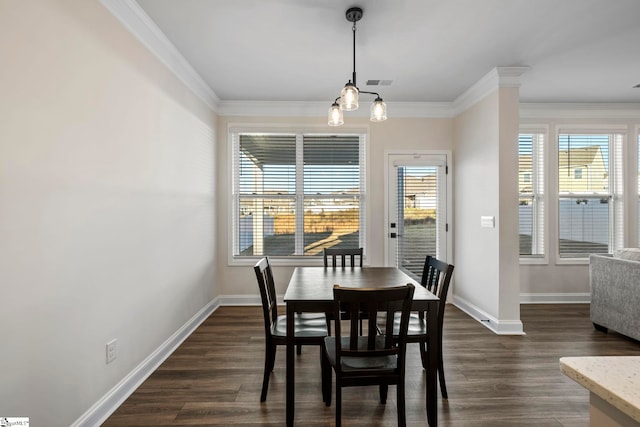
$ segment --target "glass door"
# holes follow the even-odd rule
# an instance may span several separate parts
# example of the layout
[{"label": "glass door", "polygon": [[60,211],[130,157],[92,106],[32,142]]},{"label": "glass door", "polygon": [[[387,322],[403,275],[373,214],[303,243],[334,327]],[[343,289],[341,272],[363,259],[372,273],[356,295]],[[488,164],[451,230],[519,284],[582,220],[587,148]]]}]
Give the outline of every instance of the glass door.
[{"label": "glass door", "polygon": [[411,155],[389,155],[388,174],[389,179],[388,198],[388,205],[387,264],[397,266],[416,279],[420,279],[426,255],[430,255],[447,262],[446,235],[448,228],[446,211],[447,203],[447,164],[445,155],[427,155],[413,154]]}]

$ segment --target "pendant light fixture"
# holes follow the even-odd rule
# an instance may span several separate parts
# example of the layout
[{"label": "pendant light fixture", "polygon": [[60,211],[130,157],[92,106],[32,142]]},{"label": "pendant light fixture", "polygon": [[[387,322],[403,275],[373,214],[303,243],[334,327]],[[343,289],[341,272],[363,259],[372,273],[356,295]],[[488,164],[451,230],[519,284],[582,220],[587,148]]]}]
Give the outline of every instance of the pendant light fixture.
[{"label": "pendant light fixture", "polygon": [[340,97],[336,98],[328,112],[328,124],[331,126],[341,126],[344,122],[343,111],[353,111],[359,108],[359,94],[366,94],[377,95],[370,109],[370,120],[375,122],[387,120],[386,105],[378,93],[359,90],[356,83],[356,22],[362,18],[363,12],[361,8],[357,7],[351,7],[346,12],[346,19],[353,24],[352,28],[353,36],[353,66],[352,79],[347,82],[341,92]]}]

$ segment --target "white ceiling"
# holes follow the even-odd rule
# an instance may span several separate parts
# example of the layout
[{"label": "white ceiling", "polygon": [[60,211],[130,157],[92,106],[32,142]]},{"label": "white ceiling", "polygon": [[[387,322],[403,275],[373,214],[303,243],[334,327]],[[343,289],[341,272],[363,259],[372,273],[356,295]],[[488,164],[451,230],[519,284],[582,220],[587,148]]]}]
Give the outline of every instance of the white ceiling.
[{"label": "white ceiling", "polygon": [[[360,89],[379,92],[386,102],[452,102],[496,66],[527,66],[531,68],[521,77],[520,97],[522,102],[640,102],[640,88],[631,88],[640,83],[640,0],[227,0],[138,0],[138,3],[222,101],[333,101],[352,73],[352,24],[345,19],[345,11],[352,6],[362,7],[365,16],[357,24],[356,56],[357,82]],[[391,86],[365,86],[368,79],[393,80]]]}]

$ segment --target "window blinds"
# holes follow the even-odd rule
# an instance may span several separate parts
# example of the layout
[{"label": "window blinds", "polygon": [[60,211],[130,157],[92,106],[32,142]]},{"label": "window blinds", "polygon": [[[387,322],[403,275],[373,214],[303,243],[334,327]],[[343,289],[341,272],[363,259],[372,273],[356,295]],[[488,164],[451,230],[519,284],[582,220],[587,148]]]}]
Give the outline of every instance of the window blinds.
[{"label": "window blinds", "polygon": [[540,257],[544,256],[545,247],[544,242],[544,180],[545,176],[544,165],[544,133],[521,133],[519,137],[518,147],[519,169],[518,187],[519,191],[519,226],[520,256],[527,257]]},{"label": "window blinds", "polygon": [[443,214],[444,192],[439,191],[443,177],[444,161],[441,166],[397,166],[397,205],[398,209],[397,240],[397,265],[410,275],[418,280],[422,275],[425,259],[428,254],[434,257],[442,256],[438,252],[438,243],[445,238],[443,234],[444,229],[440,225],[446,222]]},{"label": "window blinds", "polygon": [[326,247],[360,248],[360,203],[361,191],[360,166],[361,162],[359,137],[346,135],[305,135],[303,139],[304,223],[304,253],[309,255],[318,254]]},{"label": "window blinds", "polygon": [[361,223],[361,204],[363,200],[363,183],[364,135],[339,135],[238,133],[233,135],[234,147],[234,256],[283,256],[320,255],[324,247],[361,247],[363,239],[360,235]]},{"label": "window blinds", "polygon": [[616,248],[622,246],[622,150],[623,134],[579,134],[559,133],[558,140],[559,251],[560,258],[581,258],[593,253],[610,253]]}]

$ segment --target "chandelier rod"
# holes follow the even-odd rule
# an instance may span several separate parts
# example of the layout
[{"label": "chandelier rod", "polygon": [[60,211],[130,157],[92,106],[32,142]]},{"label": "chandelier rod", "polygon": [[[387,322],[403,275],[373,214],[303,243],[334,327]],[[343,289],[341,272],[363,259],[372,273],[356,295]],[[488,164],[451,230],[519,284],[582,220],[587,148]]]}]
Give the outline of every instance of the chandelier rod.
[{"label": "chandelier rod", "polygon": [[356,21],[354,21],[353,24],[352,28],[353,36],[353,72],[352,74],[353,84],[357,89],[356,76]]}]

